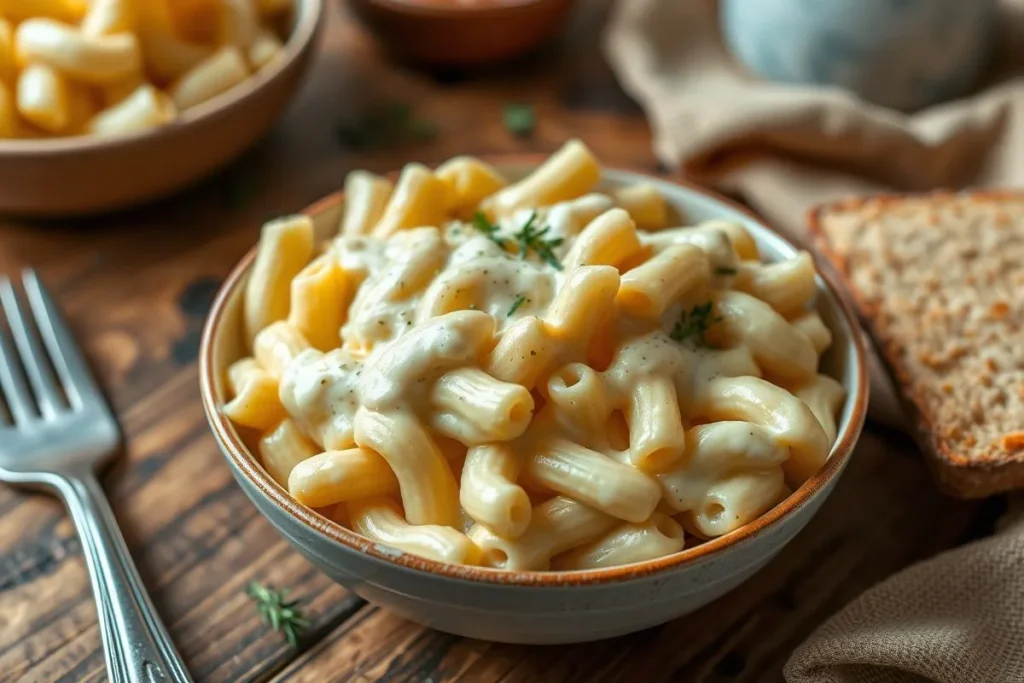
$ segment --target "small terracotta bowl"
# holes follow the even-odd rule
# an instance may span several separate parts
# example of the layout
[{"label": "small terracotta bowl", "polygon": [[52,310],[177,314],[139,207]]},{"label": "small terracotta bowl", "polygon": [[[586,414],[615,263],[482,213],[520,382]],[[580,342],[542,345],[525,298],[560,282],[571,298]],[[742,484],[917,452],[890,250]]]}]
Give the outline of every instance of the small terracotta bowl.
[{"label": "small terracotta bowl", "polygon": [[554,34],[562,24],[575,0],[480,0],[478,5],[460,5],[452,0],[350,0],[351,7],[388,49],[407,60],[429,66],[477,66],[498,62],[523,54]]},{"label": "small terracotta bowl", "polygon": [[189,111],[169,125],[141,133],[111,138],[82,137],[23,140],[0,140],[0,214],[54,218],[98,213],[126,208],[166,195],[202,178],[233,159],[264,133],[281,114],[311,60],[323,15],[325,0],[295,0],[291,33],[285,45],[284,56],[237,87]]},{"label": "small terracotta bowl", "polygon": [[[864,422],[868,395],[865,349],[854,316],[827,271],[818,277],[817,310],[833,335],[833,345],[822,359],[822,371],[841,381],[848,394],[838,419],[838,436],[827,463],[784,501],[755,521],[728,534],[657,559],[604,569],[560,572],[510,571],[441,563],[378,544],[339,525],[295,501],[264,470],[220,408],[225,402],[225,369],[242,355],[242,293],[255,256],[255,248],[236,266],[218,294],[205,327],[199,358],[202,401],[216,440],[242,489],[259,510],[298,551],[334,580],[365,599],[388,607],[403,617],[443,631],[475,638],[506,642],[544,644],[596,640],[648,628],[696,610],[741,584],[773,558],[807,524],[828,496],[849,461]],[[798,248],[743,209],[698,188],[626,171],[607,169],[603,173],[603,190],[644,181],[652,183],[692,223],[721,217],[743,223],[755,239],[764,259],[772,261],[795,256]],[[345,198],[337,192],[307,209],[321,239],[337,233]],[[519,179],[535,168],[543,158],[490,159],[507,178]]]}]

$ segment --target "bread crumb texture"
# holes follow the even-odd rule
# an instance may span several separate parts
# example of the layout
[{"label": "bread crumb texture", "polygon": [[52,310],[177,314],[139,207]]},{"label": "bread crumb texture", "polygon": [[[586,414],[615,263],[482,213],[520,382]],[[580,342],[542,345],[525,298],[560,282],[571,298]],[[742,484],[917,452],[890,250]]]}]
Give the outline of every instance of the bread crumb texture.
[{"label": "bread crumb texture", "polygon": [[[811,222],[820,246],[843,273],[863,316],[867,319],[907,399],[917,408],[925,432],[937,452],[954,466],[987,469],[1024,462],[1024,362],[1024,289],[1024,194],[982,193],[959,195],[944,194],[921,197],[887,197],[845,202],[818,209]],[[986,488],[1007,488],[1009,481]]]}]

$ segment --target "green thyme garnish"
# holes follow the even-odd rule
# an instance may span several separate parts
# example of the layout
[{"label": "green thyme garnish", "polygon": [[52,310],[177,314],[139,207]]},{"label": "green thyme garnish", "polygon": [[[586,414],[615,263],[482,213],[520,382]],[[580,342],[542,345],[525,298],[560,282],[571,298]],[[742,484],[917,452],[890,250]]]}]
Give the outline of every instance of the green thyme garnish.
[{"label": "green thyme garnish", "polygon": [[415,119],[409,124],[408,131],[413,139],[420,142],[428,142],[437,138],[439,134],[439,127],[436,121],[425,119]]},{"label": "green thyme garnish", "polygon": [[536,118],[532,105],[521,103],[514,103],[512,104],[506,104],[503,108],[503,120],[506,130],[513,135],[519,137],[528,137],[533,133],[536,123]]},{"label": "green thyme garnish", "polygon": [[716,267],[716,274],[723,276],[730,276],[735,275],[738,273],[737,269],[730,267]]},{"label": "green thyme garnish", "polygon": [[553,250],[564,242],[562,238],[547,239],[550,226],[537,229],[537,212],[533,211],[523,226],[513,237],[519,246],[521,259],[527,258],[529,251],[533,251],[543,260],[558,270],[562,270],[562,266]]},{"label": "green thyme garnish", "polygon": [[293,648],[297,647],[298,641],[302,634],[310,625],[298,607],[299,600],[286,601],[288,589],[278,590],[252,582],[247,589],[247,594],[256,601],[258,609],[265,623],[274,631],[282,633]]},{"label": "green thyme garnish", "polygon": [[506,240],[498,235],[499,226],[491,222],[483,212],[478,211],[473,214],[472,223],[473,227],[485,235],[500,247],[504,249],[506,245]]},{"label": "green thyme garnish", "polygon": [[228,179],[224,188],[223,201],[226,207],[234,212],[247,209],[260,193],[260,180],[252,174],[240,173]]},{"label": "green thyme garnish", "polygon": [[[532,250],[540,258],[558,270],[562,270],[562,266],[553,250],[564,242],[563,238],[548,238],[549,226],[539,228],[537,224],[537,214],[535,210],[530,215],[525,223],[519,230],[511,236],[516,242],[520,256],[524,261]],[[491,222],[484,213],[478,211],[474,213],[472,220],[473,227],[504,249],[507,247],[507,240],[499,236],[499,226]]]},{"label": "green thyme garnish", "polygon": [[345,147],[356,149],[370,149],[390,147],[404,143],[426,142],[435,139],[438,135],[438,127],[436,122],[416,117],[410,105],[404,103],[392,102],[373,107],[355,120],[339,125],[336,130],[337,139]]},{"label": "green thyme garnish", "polygon": [[712,318],[712,302],[696,305],[688,312],[684,311],[680,319],[675,325],[669,337],[678,342],[692,338],[697,346],[710,347],[706,338],[706,334],[709,328],[722,320],[721,316]]},{"label": "green thyme garnish", "polygon": [[506,317],[511,317],[526,300],[525,295],[519,295],[514,302],[507,312]]}]

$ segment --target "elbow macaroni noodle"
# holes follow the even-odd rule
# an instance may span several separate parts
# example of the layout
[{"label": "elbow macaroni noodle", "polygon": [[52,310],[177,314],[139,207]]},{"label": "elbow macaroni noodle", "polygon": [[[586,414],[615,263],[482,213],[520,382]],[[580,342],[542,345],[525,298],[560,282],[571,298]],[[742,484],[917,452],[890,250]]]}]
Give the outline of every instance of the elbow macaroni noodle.
[{"label": "elbow macaroni noodle", "polygon": [[586,569],[649,560],[739,528],[768,511],[824,464],[836,437],[836,415],[845,398],[842,386],[816,369],[832,335],[813,309],[814,267],[806,253],[783,263],[762,264],[752,237],[739,224],[715,220],[693,227],[673,227],[672,209],[653,186],[639,185],[604,194],[596,191],[599,164],[583,144],[573,140],[527,178],[510,184],[496,170],[473,158],[459,156],[434,171],[410,163],[395,184],[361,170],[350,175],[339,235],[315,247],[310,220],[299,215],[266,225],[245,291],[244,324],[252,355],[230,366],[225,414],[254,437],[266,471],[298,500],[375,541],[436,560],[517,570]]},{"label": "elbow macaroni noodle", "polygon": [[284,48],[279,37],[290,8],[290,1],[235,0],[0,0],[0,138],[29,138],[83,135],[107,136],[128,134],[167,124],[183,112],[229,90],[276,60]]}]

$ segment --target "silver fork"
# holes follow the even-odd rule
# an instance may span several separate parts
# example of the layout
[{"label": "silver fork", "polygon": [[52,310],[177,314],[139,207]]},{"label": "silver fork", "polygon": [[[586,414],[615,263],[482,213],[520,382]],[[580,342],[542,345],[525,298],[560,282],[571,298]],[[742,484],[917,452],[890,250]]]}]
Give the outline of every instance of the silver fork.
[{"label": "silver fork", "polygon": [[190,676],[148,596],[95,472],[120,449],[120,429],[57,309],[33,271],[26,271],[22,278],[29,310],[38,330],[38,338],[29,330],[29,320],[9,279],[0,277],[0,312],[4,312],[14,340],[13,348],[0,326],[0,393],[6,400],[12,422],[8,423],[0,412],[0,481],[52,490],[63,499],[79,533],[96,601],[101,635],[111,682],[153,683],[158,681],[189,682]]}]

